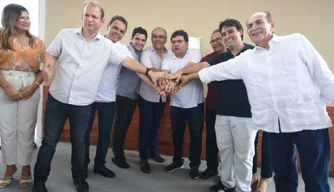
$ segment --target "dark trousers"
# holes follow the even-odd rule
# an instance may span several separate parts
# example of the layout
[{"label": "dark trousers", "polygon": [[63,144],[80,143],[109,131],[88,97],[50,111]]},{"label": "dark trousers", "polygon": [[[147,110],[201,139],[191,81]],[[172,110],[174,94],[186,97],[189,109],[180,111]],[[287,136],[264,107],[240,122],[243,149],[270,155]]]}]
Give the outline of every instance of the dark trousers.
[{"label": "dark trousers", "polygon": [[136,100],[129,99],[129,98],[117,95],[116,98],[116,109],[114,127],[112,133],[112,147],[113,153],[115,158],[124,158],[124,142],[126,137],[127,131],[131,123],[132,118],[136,107]]},{"label": "dark trousers", "polygon": [[72,164],[72,177],[75,178],[83,177],[85,172],[84,164],[85,154],[84,155],[85,147],[85,134],[88,127],[91,111],[91,105],[85,106],[78,106],[66,104],[60,102],[55,99],[49,94],[46,106],[44,125],[44,138],[38,154],[37,159],[34,170],[34,183],[45,183],[50,172],[50,166],[55,152],[56,146],[58,142],[67,118],[69,119],[70,127],[70,136],[72,147],[71,166]]},{"label": "dark trousers", "polygon": [[273,167],[276,192],[297,192],[298,180],[298,176],[296,158],[297,149],[299,154],[303,180],[304,180],[306,192],[330,192],[330,186],[329,188],[328,178],[330,166],[330,158],[331,160],[329,134],[328,129],[321,129],[317,130],[308,130],[292,133],[268,133],[269,140],[271,141],[272,167]]},{"label": "dark trousers", "polygon": [[87,167],[90,161],[89,155],[90,143],[90,135],[93,125],[96,111],[98,111],[98,141],[96,149],[96,155],[94,161],[94,167],[102,167],[106,164],[105,158],[106,158],[110,142],[111,132],[113,124],[115,108],[115,102],[103,103],[102,103],[97,102],[93,103],[92,108],[90,120],[86,134],[86,143],[85,162],[85,166]]},{"label": "dark trousers", "polygon": [[[262,133],[261,152],[261,178],[271,178],[272,176],[271,156],[270,150],[271,146],[269,145],[271,145],[270,141],[268,137],[268,133],[264,131]],[[255,147],[255,154],[253,158],[253,174],[257,173],[257,169],[258,153],[258,147],[257,149],[258,144],[258,140],[259,132],[258,132],[254,143]]]},{"label": "dark trousers", "polygon": [[214,110],[206,108],[206,126],[207,130],[206,141],[206,154],[207,168],[214,170],[217,170],[218,166],[218,162],[217,158],[218,150],[216,138],[215,126],[216,116],[216,110]]},{"label": "dark trousers", "polygon": [[157,147],[158,135],[160,127],[160,123],[164,112],[165,104],[166,103],[161,102],[157,103],[148,101],[143,98],[139,95],[138,98],[138,104],[140,112],[140,116],[139,137],[139,149],[140,159],[144,160],[148,159],[149,155],[153,155],[158,152],[157,151]]},{"label": "dark trousers", "polygon": [[196,107],[187,109],[176,107],[170,106],[170,110],[172,129],[172,136],[174,148],[174,153],[173,162],[178,164],[183,163],[183,148],[184,134],[186,125],[186,121],[188,122],[190,137],[189,153],[190,167],[199,167],[200,163],[200,160],[202,141],[203,124],[204,118],[204,107],[203,102]]}]

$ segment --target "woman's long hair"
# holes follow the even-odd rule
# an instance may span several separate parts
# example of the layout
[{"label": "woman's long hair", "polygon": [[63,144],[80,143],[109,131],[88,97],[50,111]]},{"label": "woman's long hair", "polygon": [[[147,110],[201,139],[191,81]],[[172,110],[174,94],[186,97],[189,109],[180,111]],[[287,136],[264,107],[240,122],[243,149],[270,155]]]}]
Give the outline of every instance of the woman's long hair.
[{"label": "woman's long hair", "polygon": [[[3,29],[0,29],[0,49],[9,50],[13,50],[13,48],[10,42],[10,38],[14,36],[16,33],[15,27],[16,23],[20,18],[22,12],[26,12],[29,13],[27,9],[24,7],[18,4],[9,4],[3,9],[1,21]],[[29,37],[29,46],[32,47],[35,45],[35,38],[28,30],[26,33],[27,37]]]}]

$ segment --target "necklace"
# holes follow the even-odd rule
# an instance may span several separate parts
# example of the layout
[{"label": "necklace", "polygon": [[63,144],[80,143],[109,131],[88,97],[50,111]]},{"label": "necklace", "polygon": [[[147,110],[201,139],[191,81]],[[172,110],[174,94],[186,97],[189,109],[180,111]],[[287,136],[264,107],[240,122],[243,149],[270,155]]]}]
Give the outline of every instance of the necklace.
[{"label": "necklace", "polygon": [[23,48],[29,46],[29,38],[25,38],[27,37],[25,35],[24,38],[20,38],[16,36],[14,37],[17,41],[17,42],[21,48]]}]

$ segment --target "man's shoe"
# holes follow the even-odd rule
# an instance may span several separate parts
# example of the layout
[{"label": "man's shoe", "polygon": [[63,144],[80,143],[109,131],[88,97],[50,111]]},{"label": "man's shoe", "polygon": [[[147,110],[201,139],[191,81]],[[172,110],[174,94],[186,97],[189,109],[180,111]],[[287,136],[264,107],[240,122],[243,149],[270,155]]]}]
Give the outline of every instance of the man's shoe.
[{"label": "man's shoe", "polygon": [[94,168],[93,172],[97,174],[99,174],[105,177],[111,178],[115,177],[115,173],[109,169],[104,166],[100,167],[94,167]]},{"label": "man's shoe", "polygon": [[140,168],[142,172],[147,173],[147,174],[151,172],[150,165],[149,167],[148,160],[146,159],[144,160],[140,160]]},{"label": "man's shoe", "polygon": [[112,162],[120,168],[126,169],[130,167],[128,163],[126,161],[124,157],[122,158],[114,158],[113,156],[112,161]]},{"label": "man's shoe", "polygon": [[45,184],[35,184],[32,186],[32,190],[30,191],[35,192],[48,192],[48,190],[46,188]]},{"label": "man's shoe", "polygon": [[190,173],[189,176],[191,179],[196,179],[200,176],[199,175],[198,167],[191,167]]},{"label": "man's shoe", "polygon": [[166,160],[157,153],[154,154],[150,156],[152,157],[149,157],[159,163],[161,163],[165,161]]},{"label": "man's shoe", "polygon": [[174,162],[173,162],[165,168],[165,171],[168,172],[172,172],[176,170],[177,169],[183,168],[183,163],[178,164]]},{"label": "man's shoe", "polygon": [[214,169],[208,168],[203,172],[201,173],[199,177],[204,180],[208,179],[215,176],[218,176],[218,172],[217,169]]},{"label": "man's shoe", "polygon": [[210,188],[210,192],[217,192],[221,191],[228,192],[234,192],[235,188],[236,187],[230,188],[228,188],[225,186],[220,182],[218,184],[214,185],[211,187]]},{"label": "man's shoe", "polygon": [[73,184],[74,184],[77,190],[77,192],[89,192],[89,186],[85,179],[82,177],[78,178],[77,178],[73,180]]}]

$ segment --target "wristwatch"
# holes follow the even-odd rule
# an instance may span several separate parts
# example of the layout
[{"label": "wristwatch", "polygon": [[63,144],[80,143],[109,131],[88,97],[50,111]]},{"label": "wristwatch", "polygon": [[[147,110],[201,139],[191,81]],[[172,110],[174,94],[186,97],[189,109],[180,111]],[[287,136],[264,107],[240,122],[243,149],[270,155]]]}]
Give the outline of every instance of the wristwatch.
[{"label": "wristwatch", "polygon": [[146,75],[148,76],[148,74],[151,69],[152,68],[147,68],[145,74]]}]

